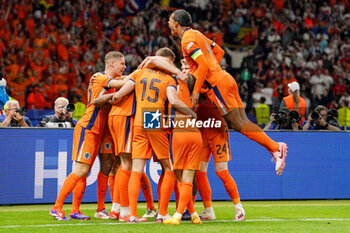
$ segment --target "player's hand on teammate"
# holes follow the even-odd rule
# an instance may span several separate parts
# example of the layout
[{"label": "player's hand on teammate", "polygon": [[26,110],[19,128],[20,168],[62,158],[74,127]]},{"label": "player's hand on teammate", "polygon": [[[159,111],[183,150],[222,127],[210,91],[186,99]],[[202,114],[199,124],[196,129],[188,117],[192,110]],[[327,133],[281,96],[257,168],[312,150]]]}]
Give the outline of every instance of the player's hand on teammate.
[{"label": "player's hand on teammate", "polygon": [[117,93],[113,94],[113,95],[110,101],[112,104],[118,103],[120,100],[118,93]]},{"label": "player's hand on teammate", "polygon": [[152,58],[153,60],[154,56],[149,56],[147,57],[146,57],[138,67],[137,69],[142,69],[146,67],[149,67],[150,69],[150,65],[152,62]]},{"label": "player's hand on teammate", "polygon": [[185,83],[188,79],[188,78],[187,74],[184,73],[180,71],[176,76],[181,80],[181,82]]}]

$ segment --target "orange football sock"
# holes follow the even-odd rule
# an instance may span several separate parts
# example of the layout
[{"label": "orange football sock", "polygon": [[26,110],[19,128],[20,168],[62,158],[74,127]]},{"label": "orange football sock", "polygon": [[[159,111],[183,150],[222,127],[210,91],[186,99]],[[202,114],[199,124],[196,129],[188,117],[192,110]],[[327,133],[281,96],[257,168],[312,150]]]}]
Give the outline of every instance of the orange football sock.
[{"label": "orange football sock", "polygon": [[97,177],[97,212],[99,212],[104,209],[105,209],[105,197],[107,190],[108,180],[108,176],[106,176],[100,172],[99,173]]},{"label": "orange football sock", "polygon": [[187,206],[189,202],[192,202],[192,192],[193,186],[192,182],[180,182],[182,183],[182,187],[181,188],[179,202],[178,206],[176,210],[176,212],[182,214]]},{"label": "orange football sock", "polygon": [[75,187],[77,183],[80,178],[79,176],[72,172],[66,178],[60,191],[57,198],[54,207],[52,208],[56,210],[60,210],[64,207],[63,206],[65,200],[73,190]]},{"label": "orange football sock", "polygon": [[221,179],[224,184],[226,190],[234,204],[238,204],[240,201],[240,199],[238,191],[237,186],[234,180],[230,174],[228,170],[224,170],[220,171],[217,171],[216,173],[220,179]]},{"label": "orange football sock", "polygon": [[192,193],[192,200],[193,204],[195,204],[197,195],[193,195]]},{"label": "orange football sock", "polygon": [[174,189],[175,195],[176,209],[177,209],[179,201],[180,195],[179,188],[180,184],[181,183],[176,180],[175,183]]},{"label": "orange football sock", "polygon": [[165,216],[167,213],[169,201],[173,192],[176,179],[175,175],[173,171],[165,171],[164,177],[163,180],[161,187],[161,197],[159,207],[159,214]]},{"label": "orange football sock", "polygon": [[253,123],[249,122],[245,122],[242,127],[240,133],[241,133],[246,136],[250,139],[256,142],[267,149],[270,152],[276,152],[279,148],[279,144],[271,139],[271,138],[267,136],[265,132],[257,125]]},{"label": "orange football sock", "polygon": [[159,210],[159,206],[161,197],[161,186],[163,181],[164,175],[163,173],[162,173],[159,178],[158,184],[157,187],[158,201],[158,208]]},{"label": "orange football sock", "polygon": [[192,200],[187,204],[187,208],[191,215],[195,212],[196,212],[194,206],[194,202],[193,204]]},{"label": "orange football sock", "polygon": [[86,188],[86,182],[87,176],[80,178],[75,187],[73,191],[73,197],[71,213],[75,213],[79,212],[80,205]]},{"label": "orange football sock", "polygon": [[116,174],[115,179],[114,191],[113,196],[114,194],[113,203],[117,203],[120,204],[120,184],[121,180],[120,180],[122,168],[120,165]]},{"label": "orange football sock", "polygon": [[147,203],[147,209],[150,209],[155,210],[155,209],[152,192],[151,184],[149,179],[145,172],[144,174],[143,172],[141,179],[141,190],[144,196]]},{"label": "orange football sock", "polygon": [[120,180],[119,184],[120,196],[120,206],[123,207],[128,207],[129,205],[129,182],[131,174],[132,173],[128,170],[121,169]]},{"label": "orange football sock", "polygon": [[137,207],[138,199],[140,188],[140,183],[142,174],[136,171],[132,171],[131,174],[129,182],[129,196],[130,214],[132,216],[138,216],[137,211]]},{"label": "orange football sock", "polygon": [[108,181],[108,183],[110,194],[110,196],[113,204],[114,201],[113,199],[114,197],[114,190],[115,176],[111,176],[110,174]]},{"label": "orange football sock", "polygon": [[207,176],[207,172],[203,171],[199,171],[195,173],[197,181],[197,187],[203,202],[205,208],[209,208],[212,207],[211,194],[211,189]]}]

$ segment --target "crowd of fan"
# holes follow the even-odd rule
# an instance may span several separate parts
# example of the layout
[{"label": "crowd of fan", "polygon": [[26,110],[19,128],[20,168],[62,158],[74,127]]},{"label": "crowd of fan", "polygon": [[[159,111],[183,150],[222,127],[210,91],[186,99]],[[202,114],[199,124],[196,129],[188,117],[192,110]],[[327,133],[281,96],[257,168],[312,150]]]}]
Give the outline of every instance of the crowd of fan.
[{"label": "crowd of fan", "polygon": [[153,55],[158,48],[166,46],[172,49],[180,59],[181,55],[179,42],[170,35],[167,21],[172,8],[184,8],[192,14],[194,27],[225,48],[226,54],[221,65],[236,78],[242,98],[249,113],[263,96],[273,112],[277,112],[282,97],[288,94],[288,82],[299,81],[301,88],[301,94],[307,101],[308,108],[321,104],[330,108],[338,108],[341,103],[350,107],[350,17],[348,1],[295,0],[251,1],[206,0],[134,1],[119,0],[113,1],[81,0],[77,1],[67,0],[56,1],[44,0],[18,0],[10,1],[0,0],[0,70],[4,71],[10,96],[19,101],[20,105],[32,109],[52,108],[55,99],[60,96],[66,97],[73,102],[76,95],[86,103],[86,91],[90,76],[95,72],[103,70],[104,66],[102,58],[107,51],[116,50],[124,53],[127,65],[127,73],[132,72],[146,56]]}]

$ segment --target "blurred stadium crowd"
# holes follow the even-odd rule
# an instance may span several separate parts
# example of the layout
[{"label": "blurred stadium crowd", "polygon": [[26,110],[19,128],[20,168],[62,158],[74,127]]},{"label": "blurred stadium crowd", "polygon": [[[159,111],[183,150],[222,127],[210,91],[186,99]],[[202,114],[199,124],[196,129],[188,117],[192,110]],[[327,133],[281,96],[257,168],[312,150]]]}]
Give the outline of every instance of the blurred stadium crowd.
[{"label": "blurred stadium crowd", "polygon": [[319,104],[331,108],[350,107],[350,5],[348,0],[304,0],[244,0],[162,0],[158,1],[136,0],[80,0],[76,1],[66,0],[16,0],[10,1],[0,0],[0,69],[5,75],[8,94],[29,109],[52,109],[54,101],[58,96],[66,97],[73,103],[77,101],[86,103],[86,91],[90,77],[93,73],[104,70],[103,57],[108,51],[116,50],[124,53],[127,66],[126,73],[131,73],[146,56],[154,55],[155,51],[164,46],[171,48],[176,54],[178,64],[181,57],[179,42],[170,35],[167,21],[172,9],[183,8],[190,12],[194,23],[193,27],[201,31],[225,49],[226,53],[221,65],[235,77],[248,114],[254,115],[254,109],[264,96],[266,106],[270,106],[272,112],[277,112],[283,97],[288,95],[288,84],[296,80],[300,85],[301,95],[306,101],[308,111]]}]

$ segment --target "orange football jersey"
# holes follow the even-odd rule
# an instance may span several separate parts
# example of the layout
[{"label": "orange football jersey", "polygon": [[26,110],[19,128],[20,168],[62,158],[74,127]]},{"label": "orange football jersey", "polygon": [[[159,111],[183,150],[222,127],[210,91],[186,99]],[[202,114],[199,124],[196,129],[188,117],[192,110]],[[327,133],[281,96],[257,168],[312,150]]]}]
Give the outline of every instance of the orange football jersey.
[{"label": "orange football jersey", "polygon": [[156,112],[157,110],[163,115],[160,117],[163,117],[165,109],[166,99],[167,101],[167,95],[166,91],[168,87],[172,87],[176,89],[176,83],[173,77],[157,69],[152,69],[146,68],[134,72],[131,76],[130,80],[134,82],[135,86],[136,100],[136,112],[134,126],[143,126],[144,112]]}]

